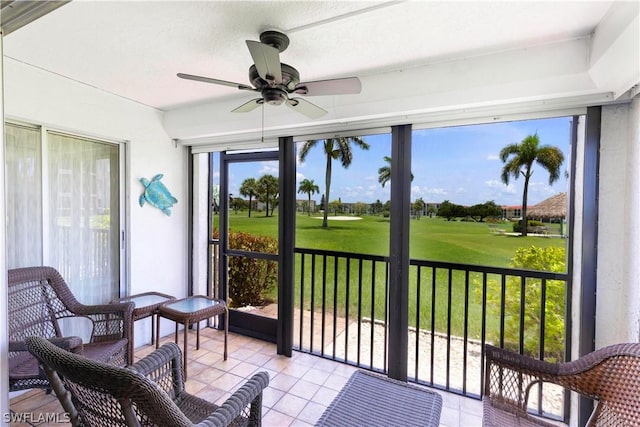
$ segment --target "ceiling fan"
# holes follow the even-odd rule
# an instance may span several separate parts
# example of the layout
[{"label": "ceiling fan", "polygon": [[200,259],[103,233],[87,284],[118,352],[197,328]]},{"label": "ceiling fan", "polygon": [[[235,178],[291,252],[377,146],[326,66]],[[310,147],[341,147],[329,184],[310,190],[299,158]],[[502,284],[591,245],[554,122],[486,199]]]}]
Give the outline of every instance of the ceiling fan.
[{"label": "ceiling fan", "polygon": [[284,34],[278,31],[271,30],[260,33],[260,41],[247,40],[246,43],[254,63],[249,69],[249,79],[252,85],[245,84],[188,74],[178,73],[179,78],[227,86],[248,91],[259,92],[261,97],[253,99],[231,111],[236,112],[248,112],[265,103],[272,105],[280,105],[284,103],[291,108],[313,119],[321,117],[328,112],[324,109],[300,97],[289,97],[290,94],[312,96],[350,94],[361,93],[361,81],[356,77],[300,82],[300,77],[298,72],[294,67],[280,62],[280,54],[289,46],[289,38]]}]

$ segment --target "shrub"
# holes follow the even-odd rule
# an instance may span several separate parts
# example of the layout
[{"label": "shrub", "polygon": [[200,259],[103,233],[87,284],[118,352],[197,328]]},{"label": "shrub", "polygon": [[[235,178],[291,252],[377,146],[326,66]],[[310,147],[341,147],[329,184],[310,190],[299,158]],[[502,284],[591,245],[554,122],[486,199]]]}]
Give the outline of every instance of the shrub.
[{"label": "shrub", "polygon": [[[540,221],[536,220],[528,220],[528,224],[527,229],[528,232],[532,232],[534,229],[534,227],[539,227],[544,226],[544,223]],[[517,221],[513,223],[513,232],[519,233],[522,231],[521,222]]]},{"label": "shrub", "polygon": [[[228,273],[229,307],[258,306],[267,302],[264,295],[276,286],[278,278],[278,266],[277,261],[233,256],[228,260]],[[269,237],[240,232],[229,232],[229,248],[245,251],[277,254],[278,250],[278,240]],[[214,238],[218,238],[218,233],[215,229]]]},{"label": "shrub", "polygon": [[[504,308],[505,313],[504,340],[506,347],[516,351],[519,349],[520,335],[520,317],[521,301],[524,297],[524,322],[523,341],[525,353],[533,357],[538,357],[540,352],[540,333],[542,284],[540,279],[528,279],[525,284],[524,296],[521,295],[521,278],[513,276],[509,276],[506,281]],[[565,282],[557,280],[548,280],[546,284],[544,351],[546,360],[558,361],[563,359],[564,352],[565,320]],[[512,262],[512,268],[555,272],[566,272],[566,266],[565,249],[554,247],[543,248],[533,246],[526,248],[518,248]],[[499,318],[501,311],[501,287],[497,280],[487,280],[487,309],[490,314]],[[490,330],[487,337],[494,342],[499,342],[499,331]],[[480,290],[480,286],[475,287]]]}]

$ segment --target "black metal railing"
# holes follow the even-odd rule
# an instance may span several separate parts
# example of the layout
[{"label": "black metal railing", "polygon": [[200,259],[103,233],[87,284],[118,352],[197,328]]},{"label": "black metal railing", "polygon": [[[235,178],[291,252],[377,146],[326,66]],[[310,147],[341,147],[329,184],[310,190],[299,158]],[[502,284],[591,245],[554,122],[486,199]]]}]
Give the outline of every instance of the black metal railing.
[{"label": "black metal railing", "polygon": [[[410,260],[408,373],[411,381],[439,388],[469,397],[480,398],[483,389],[484,369],[483,345],[487,342],[544,360],[555,361],[564,360],[566,340],[565,320],[567,313],[566,301],[568,274],[422,260]],[[389,281],[389,257],[323,250],[296,248],[294,349],[378,372],[387,372],[388,312],[396,308],[388,307]],[[556,418],[565,418],[564,394],[561,390],[545,386],[532,391],[532,411]]]}]

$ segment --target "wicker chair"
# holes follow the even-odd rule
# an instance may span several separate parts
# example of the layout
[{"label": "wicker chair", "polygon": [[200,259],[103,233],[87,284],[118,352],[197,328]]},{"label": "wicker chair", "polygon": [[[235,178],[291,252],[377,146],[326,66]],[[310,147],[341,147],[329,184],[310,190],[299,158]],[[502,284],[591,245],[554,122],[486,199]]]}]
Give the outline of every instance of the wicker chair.
[{"label": "wicker chair", "polygon": [[262,391],[268,385],[269,377],[265,371],[256,374],[219,406],[185,392],[182,370],[182,352],[175,343],[167,343],[131,366],[123,368],[90,360],[62,349],[40,337],[28,337],[25,342],[28,348],[40,361],[50,380],[53,389],[65,408],[71,407],[70,418],[73,425],[94,426],[215,426],[244,425],[261,426]]},{"label": "wicker chair", "polygon": [[[132,362],[132,356],[128,350],[128,344],[132,331],[132,315],[133,303],[108,304],[104,305],[84,305],[76,300],[64,280],[56,270],[50,267],[28,267],[8,271],[9,369],[9,391],[14,391],[33,388],[49,388],[49,382],[38,366],[38,362],[26,349],[24,339],[33,335],[47,338],[64,348],[81,353],[92,359],[124,366]],[[88,320],[92,326],[91,336],[88,342],[83,343],[80,337],[64,337],[62,328],[64,321],[69,318]]]},{"label": "wicker chair", "polygon": [[550,363],[538,360],[489,345],[485,346],[486,365],[483,404],[483,426],[557,426],[527,413],[529,394],[532,387],[543,382],[556,384],[592,399],[596,401],[595,408],[586,426],[640,426],[640,343],[629,343],[609,346],[590,353],[574,361],[563,363]]}]

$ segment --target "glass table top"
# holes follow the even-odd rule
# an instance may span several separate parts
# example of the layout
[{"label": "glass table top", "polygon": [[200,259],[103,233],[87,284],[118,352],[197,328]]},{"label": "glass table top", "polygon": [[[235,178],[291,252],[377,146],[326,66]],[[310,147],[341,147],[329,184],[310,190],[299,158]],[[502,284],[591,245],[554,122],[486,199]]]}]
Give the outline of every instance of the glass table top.
[{"label": "glass table top", "polygon": [[133,302],[135,307],[142,307],[149,306],[162,303],[171,299],[160,295],[156,295],[150,294],[152,295],[147,295],[133,296],[126,298],[121,299],[121,301],[126,302]]},{"label": "glass table top", "polygon": [[215,300],[211,300],[205,297],[201,297],[195,296],[174,302],[166,304],[164,307],[170,308],[172,310],[178,311],[186,313],[198,311],[204,309],[213,307],[221,304],[221,301]]}]

